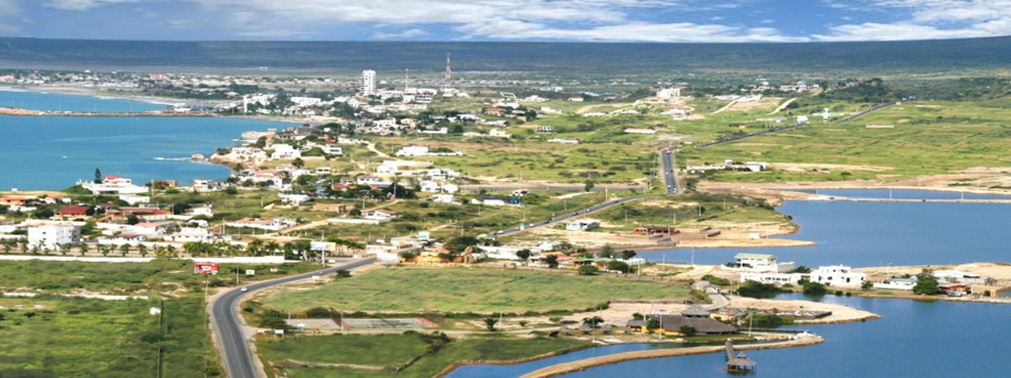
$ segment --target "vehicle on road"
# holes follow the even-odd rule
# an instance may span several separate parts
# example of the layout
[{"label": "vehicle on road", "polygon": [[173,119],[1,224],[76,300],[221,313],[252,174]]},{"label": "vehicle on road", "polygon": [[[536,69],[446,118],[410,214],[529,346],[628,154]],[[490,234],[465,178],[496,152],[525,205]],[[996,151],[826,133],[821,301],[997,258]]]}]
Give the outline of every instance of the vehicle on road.
[{"label": "vehicle on road", "polygon": [[243,293],[244,292],[248,291],[248,287],[243,287],[240,289]]}]

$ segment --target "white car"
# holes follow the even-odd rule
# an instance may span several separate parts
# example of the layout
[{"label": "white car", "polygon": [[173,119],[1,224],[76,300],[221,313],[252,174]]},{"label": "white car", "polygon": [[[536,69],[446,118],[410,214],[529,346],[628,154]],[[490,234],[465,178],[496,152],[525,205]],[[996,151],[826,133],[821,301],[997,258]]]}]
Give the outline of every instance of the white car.
[{"label": "white car", "polygon": [[244,292],[248,291],[248,287],[243,287],[240,289],[243,293]]}]

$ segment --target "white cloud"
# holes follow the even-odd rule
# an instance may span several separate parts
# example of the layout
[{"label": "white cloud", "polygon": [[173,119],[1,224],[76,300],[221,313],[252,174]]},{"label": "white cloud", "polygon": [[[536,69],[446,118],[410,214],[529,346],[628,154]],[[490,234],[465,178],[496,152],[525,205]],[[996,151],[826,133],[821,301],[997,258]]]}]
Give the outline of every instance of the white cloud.
[{"label": "white cloud", "polygon": [[0,17],[12,16],[20,13],[20,8],[15,0],[0,0]]},{"label": "white cloud", "polygon": [[111,5],[131,3],[138,3],[147,0],[50,0],[46,5],[57,9],[75,11],[83,11],[107,5]]},{"label": "white cloud", "polygon": [[429,34],[427,30],[422,29],[418,28],[412,28],[404,31],[393,33],[378,32],[373,34],[373,38],[378,39],[384,40],[393,39],[409,39],[424,36]]},{"label": "white cloud", "polygon": [[839,9],[894,13],[903,12],[905,16],[892,23],[875,22],[841,25],[829,28],[829,33],[811,36],[816,40],[827,41],[894,40],[945,39],[1002,36],[1011,35],[1011,0],[891,0],[859,1],[854,4],[843,4],[831,0],[825,2],[829,6]]}]

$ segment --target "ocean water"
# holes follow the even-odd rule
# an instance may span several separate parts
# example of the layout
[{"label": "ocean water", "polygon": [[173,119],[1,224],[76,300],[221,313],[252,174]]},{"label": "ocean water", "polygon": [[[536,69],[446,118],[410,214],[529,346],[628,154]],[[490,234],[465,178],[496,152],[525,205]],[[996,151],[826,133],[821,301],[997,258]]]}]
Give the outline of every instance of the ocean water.
[{"label": "ocean water", "polygon": [[0,87],[0,107],[11,107],[35,110],[85,112],[142,112],[165,109],[167,104],[157,104],[149,102],[110,97],[103,97],[79,94],[64,94],[30,91],[9,87]]},{"label": "ocean water", "polygon": [[[1011,244],[1011,235],[1006,231],[1007,219],[1011,212],[1011,205],[1002,204],[954,203],[892,203],[811,201],[813,202],[786,202],[779,210],[785,214],[791,215],[800,228],[797,233],[782,238],[817,242],[816,246],[769,248],[695,249],[694,262],[701,264],[722,264],[733,260],[734,255],[740,252],[774,254],[781,262],[792,261],[799,265],[813,266],[840,264],[856,267],[896,265],[930,265],[1002,261],[1011,261],[1011,253],[1006,247]],[[688,262],[692,259],[692,248],[681,248],[669,250],[640,252],[639,256],[651,261]],[[950,196],[959,196],[952,193],[943,193]]]},{"label": "ocean water", "polygon": [[[1011,315],[1011,305],[995,305],[980,303],[933,302],[908,300],[826,296],[820,301],[845,305],[880,314],[883,318],[855,323],[793,327],[808,330],[827,339],[824,343],[808,347],[745,352],[757,363],[757,376],[780,377],[1003,377],[1011,375],[1011,366],[1005,362],[1006,353],[1011,346],[1011,340],[1005,337],[1011,330],[1011,324],[1006,321]],[[594,368],[563,376],[573,378],[674,376],[681,377],[726,377],[723,355],[718,354],[701,355],[626,362]],[[789,294],[780,299],[808,299],[799,294]]]},{"label": "ocean water", "polygon": [[[218,148],[233,146],[243,131],[265,131],[270,128],[284,128],[284,124],[269,122],[224,118],[90,117],[0,117],[0,191],[15,188],[23,190],[62,189],[72,186],[78,180],[92,180],[97,167],[104,176],[110,174],[131,178],[136,183],[146,183],[153,179],[164,180],[176,180],[183,185],[194,179],[225,179],[230,171],[227,167],[189,161],[191,155],[197,153],[208,156]],[[25,100],[42,99],[50,105],[67,97],[62,95],[16,92],[0,92],[0,102]],[[107,111],[129,111],[123,100],[97,100],[110,102]],[[68,96],[79,101],[79,105],[87,107],[89,99],[76,99],[83,96]]]}]

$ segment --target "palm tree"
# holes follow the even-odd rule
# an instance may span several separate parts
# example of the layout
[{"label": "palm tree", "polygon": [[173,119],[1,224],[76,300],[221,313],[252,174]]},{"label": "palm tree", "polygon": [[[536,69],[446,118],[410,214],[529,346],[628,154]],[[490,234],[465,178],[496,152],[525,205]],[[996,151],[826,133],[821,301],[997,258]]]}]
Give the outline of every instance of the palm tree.
[{"label": "palm tree", "polygon": [[192,257],[197,255],[199,252],[201,247],[198,242],[184,242],[183,247],[184,251]]},{"label": "palm tree", "polygon": [[73,244],[67,243],[63,244],[62,243],[59,247],[61,255],[66,256],[69,251],[71,250]]},{"label": "palm tree", "polygon": [[272,254],[276,251],[278,251],[281,247],[278,243],[274,241],[271,241],[266,244],[264,249],[267,254]]},{"label": "palm tree", "polygon": [[137,249],[138,249],[139,254],[143,257],[147,257],[146,256],[148,252],[146,245],[140,244]]},{"label": "palm tree", "polygon": [[111,252],[112,248],[111,246],[101,245],[98,248],[103,256],[109,256],[107,255]]},{"label": "palm tree", "polygon": [[7,239],[6,238],[3,242],[3,247],[5,255],[6,254],[10,254],[12,249],[13,240]]},{"label": "palm tree", "polygon": [[125,256],[129,253],[130,247],[130,245],[128,244],[124,244],[120,246],[119,249],[123,257],[127,257]]},{"label": "palm tree", "polygon": [[165,246],[159,245],[157,247],[156,245],[154,252],[156,257],[160,258],[162,257],[166,257],[167,251]]},{"label": "palm tree", "polygon": [[177,253],[176,248],[174,245],[169,245],[166,250],[168,256],[171,257],[177,257]]},{"label": "palm tree", "polygon": [[89,248],[87,243],[83,242],[81,242],[78,247],[79,251],[79,252],[82,257],[85,256],[88,251]]},{"label": "palm tree", "polygon": [[262,249],[264,242],[260,239],[255,239],[247,244],[247,251],[249,255],[254,256],[258,256],[261,249]]}]

